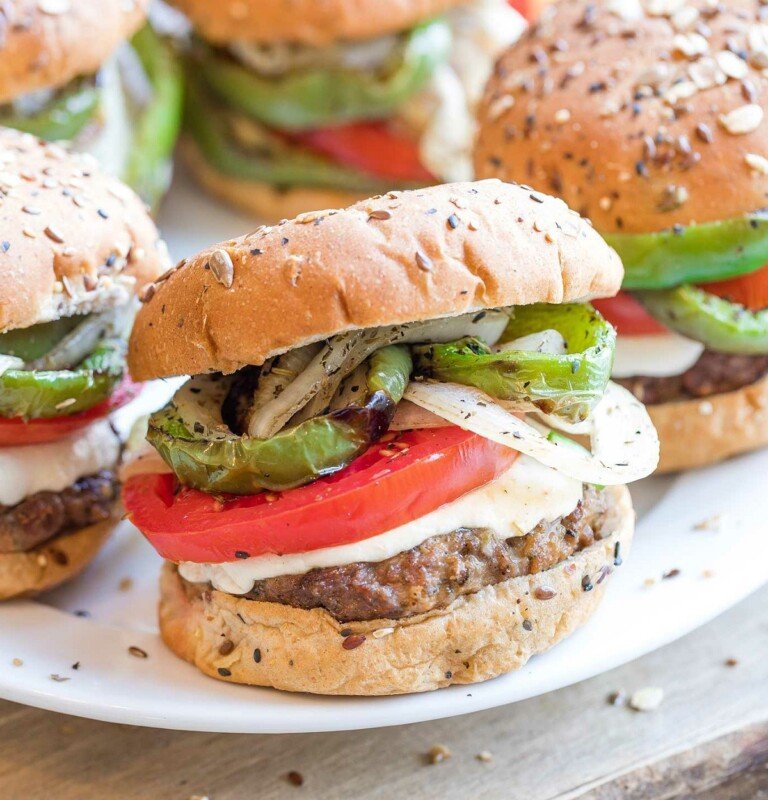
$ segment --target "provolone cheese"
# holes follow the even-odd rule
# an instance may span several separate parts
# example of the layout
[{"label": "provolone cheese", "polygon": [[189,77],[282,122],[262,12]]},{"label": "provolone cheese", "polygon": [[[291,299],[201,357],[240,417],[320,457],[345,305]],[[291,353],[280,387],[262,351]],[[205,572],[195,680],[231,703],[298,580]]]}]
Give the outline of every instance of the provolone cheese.
[{"label": "provolone cheese", "polygon": [[379,562],[417,546],[432,536],[447,534],[461,527],[490,529],[499,538],[524,535],[543,520],[551,521],[572,512],[582,497],[583,487],[581,482],[567,477],[525,456],[520,456],[510,469],[497,479],[422,517],[389,531],[355,543],[296,554],[259,556],[219,564],[184,562],[179,565],[180,575],[190,582],[210,582],[214,587],[232,594],[243,594],[249,591],[255,581],[287,574],[303,574],[312,569],[335,566],[358,562]]},{"label": "provolone cheese", "polygon": [[41,491],[60,491],[70,486],[78,479],[115,466],[119,456],[120,443],[107,420],[94,423],[85,429],[56,442],[0,448],[0,504],[10,506],[15,505],[31,495]]},{"label": "provolone cheese", "polygon": [[670,331],[669,333],[646,335],[619,335],[617,339],[612,377],[617,378],[627,378],[636,376],[665,377],[681,375],[696,363],[705,348],[702,344]]}]

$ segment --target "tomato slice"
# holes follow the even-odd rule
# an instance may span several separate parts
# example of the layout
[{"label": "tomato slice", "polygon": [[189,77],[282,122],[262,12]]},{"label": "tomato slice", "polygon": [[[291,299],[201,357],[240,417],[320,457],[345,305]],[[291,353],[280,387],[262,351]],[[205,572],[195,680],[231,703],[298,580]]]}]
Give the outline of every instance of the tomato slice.
[{"label": "tomato slice", "polygon": [[630,335],[667,334],[668,329],[647,312],[639,301],[627,292],[621,291],[615,297],[595,300],[591,304],[616,328],[619,334]]},{"label": "tomato slice", "polygon": [[496,478],[510,467],[518,455],[516,451],[454,426],[410,431],[399,434],[395,440],[375,445],[346,469],[308,485],[278,494],[263,493],[251,496],[216,497],[187,487],[177,491],[174,475],[142,474],[127,479],[123,492],[123,500],[128,516],[163,557],[170,560],[220,563],[250,556],[304,552],[363,540],[410,522]]},{"label": "tomato slice", "polygon": [[327,128],[294,133],[291,138],[340,163],[383,179],[428,184],[434,183],[436,179],[421,163],[417,142],[394,131],[391,125],[385,122],[360,122]]},{"label": "tomato slice", "polygon": [[760,311],[768,307],[768,264],[757,271],[731,279],[711,283],[703,284],[702,288],[711,293],[735,303],[742,305],[751,311]]},{"label": "tomato slice", "polygon": [[130,402],[140,394],[142,385],[126,377],[115,389],[108,399],[91,408],[73,415],[42,419],[0,418],[0,446],[10,446],[39,444],[58,440],[76,431],[109,414]]}]

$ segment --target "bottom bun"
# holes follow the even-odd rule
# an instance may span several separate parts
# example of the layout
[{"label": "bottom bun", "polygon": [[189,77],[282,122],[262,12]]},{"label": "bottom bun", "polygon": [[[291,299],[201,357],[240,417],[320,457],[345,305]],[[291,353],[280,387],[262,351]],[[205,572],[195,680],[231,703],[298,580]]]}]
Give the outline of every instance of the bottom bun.
[{"label": "bottom bun", "polygon": [[82,529],[55,537],[49,541],[29,551],[0,554],[0,600],[33,596],[57,586],[77,575],[91,562],[114,527],[115,519],[110,519]]},{"label": "bottom bun", "polygon": [[261,221],[270,223],[293,218],[304,212],[317,210],[343,208],[363,199],[366,195],[338,190],[306,187],[295,187],[288,189],[280,189],[266,183],[238,179],[220,172],[210,165],[193,141],[185,136],[180,147],[184,161],[196,179],[206,190],[219,199],[242,210]]},{"label": "bottom bun", "polygon": [[406,619],[340,623],[324,609],[305,610],[285,605],[244,599],[216,590],[201,590],[180,577],[175,566],[167,562],[161,575],[160,627],[163,640],[180,657],[196,665],[203,673],[229,682],[278,688],[282,690],[340,695],[389,695],[432,690],[454,684],[469,684],[489,679],[523,666],[531,656],[543,652],[586,622],[598,606],[615,563],[618,543],[622,557],[628,552],[634,528],[634,513],[627,487],[612,487],[616,523],[614,533],[549,570],[534,575],[515,578],[454,601],[449,607]]},{"label": "bottom bun", "polygon": [[658,472],[672,472],[713,464],[735,455],[768,445],[768,376],[755,383],[733,392],[723,393],[700,399],[680,401],[648,406],[649,413],[659,434],[661,450]]}]

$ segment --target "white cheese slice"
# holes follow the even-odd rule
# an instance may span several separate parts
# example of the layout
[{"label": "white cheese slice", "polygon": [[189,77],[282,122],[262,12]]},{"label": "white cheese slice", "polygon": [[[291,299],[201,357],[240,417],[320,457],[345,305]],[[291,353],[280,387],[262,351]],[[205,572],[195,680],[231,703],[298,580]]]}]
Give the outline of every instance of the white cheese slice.
[{"label": "white cheese slice", "polygon": [[583,487],[581,482],[568,477],[525,456],[520,456],[509,470],[497,479],[422,517],[389,531],[355,543],[295,554],[281,555],[265,555],[219,564],[183,562],[179,565],[180,575],[190,582],[209,582],[216,588],[232,594],[247,594],[255,581],[282,575],[304,574],[310,570],[359,562],[379,562],[417,546],[432,536],[447,534],[461,527],[488,528],[501,539],[526,534],[542,520],[551,521],[572,512],[582,497]]},{"label": "white cheese slice", "polygon": [[627,378],[636,376],[667,377],[680,375],[694,365],[704,350],[704,345],[671,331],[666,333],[643,335],[618,335],[617,340],[612,376],[616,378]]},{"label": "white cheese slice", "polygon": [[10,506],[17,504],[27,497],[41,491],[60,491],[68,487],[80,478],[115,466],[119,456],[120,444],[108,421],[104,420],[94,423],[85,429],[56,442],[0,448],[0,504]]}]

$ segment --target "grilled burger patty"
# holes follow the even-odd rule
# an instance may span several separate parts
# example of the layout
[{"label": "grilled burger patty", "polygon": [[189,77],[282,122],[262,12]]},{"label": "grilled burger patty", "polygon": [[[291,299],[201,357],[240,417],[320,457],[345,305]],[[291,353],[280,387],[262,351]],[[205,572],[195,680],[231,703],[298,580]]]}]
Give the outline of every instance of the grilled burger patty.
[{"label": "grilled burger patty", "polygon": [[648,405],[653,405],[680,400],[705,398],[717,394],[732,392],[757,382],[768,374],[768,356],[752,356],[728,354],[704,351],[694,366],[680,376],[658,377],[637,376],[616,381],[632,392],[639,400]]},{"label": "grilled burger patty", "polygon": [[119,484],[114,473],[106,470],[78,480],[71,486],[59,492],[42,491],[30,496],[15,506],[0,506],[0,553],[24,552],[32,549],[58,535],[74,530],[80,529],[108,519],[119,492]]},{"label": "grilled burger patty", "polygon": [[[553,522],[540,524],[525,536],[499,540],[490,530],[461,528],[449,534],[431,537],[418,546],[381,562],[352,564],[312,570],[302,575],[287,575],[258,581],[244,598],[283,604],[305,609],[324,608],[341,622],[388,618],[397,619],[445,607],[458,597],[476,592],[485,586],[549,569],[613,531],[610,495],[586,486],[583,499],[572,513]],[[188,593],[199,593],[207,587],[185,582]]]}]

